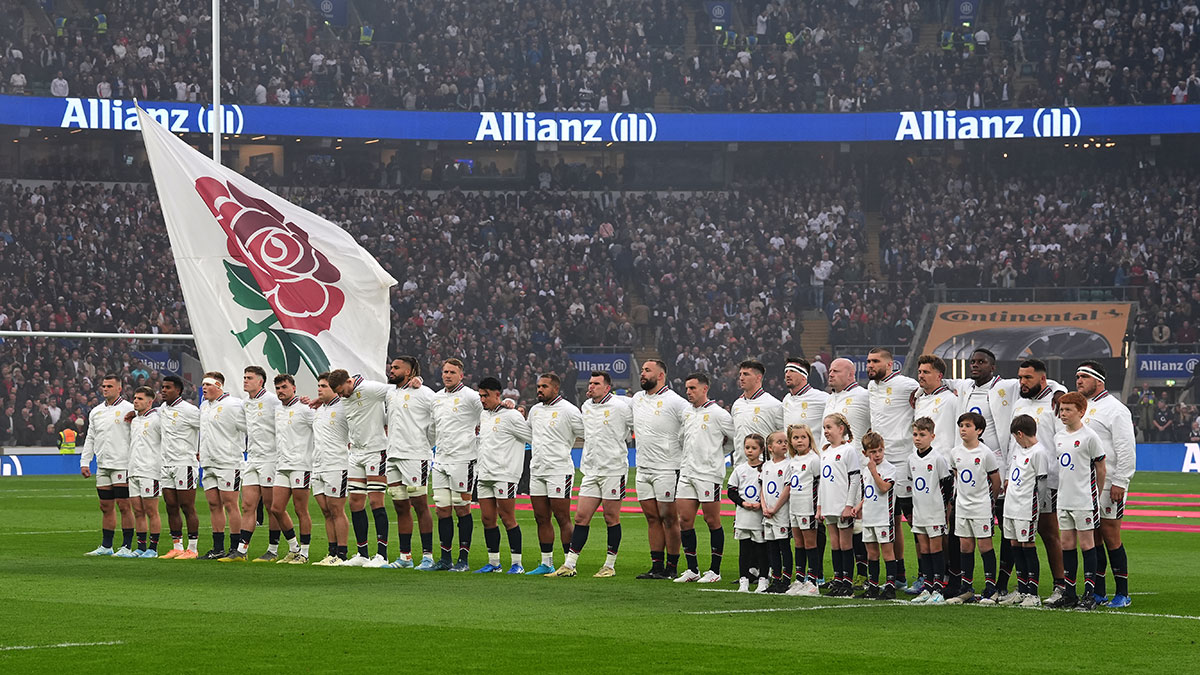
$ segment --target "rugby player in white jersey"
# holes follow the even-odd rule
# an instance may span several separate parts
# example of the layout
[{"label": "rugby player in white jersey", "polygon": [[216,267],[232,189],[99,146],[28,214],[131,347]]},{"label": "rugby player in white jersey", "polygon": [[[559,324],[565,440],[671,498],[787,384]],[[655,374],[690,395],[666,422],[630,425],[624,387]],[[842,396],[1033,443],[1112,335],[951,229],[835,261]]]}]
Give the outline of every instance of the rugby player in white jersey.
[{"label": "rugby player in white jersey", "polygon": [[628,473],[628,442],[633,429],[633,415],[627,399],[613,396],[611,376],[607,372],[593,371],[589,379],[586,400],[581,409],[584,431],[584,443],[581,460],[582,478],[571,543],[564,564],[544,578],[574,577],[579,556],[588,538],[591,520],[597,509],[603,507],[604,519],[607,526],[607,554],[605,563],[594,576],[602,578],[615,576],[615,563],[621,538],[620,511],[625,492]]},{"label": "rugby player in white jersey", "polygon": [[[1051,454],[1055,450],[1054,435],[1063,428],[1056,412],[1058,401],[1065,392],[1065,388],[1047,379],[1045,362],[1030,358],[1019,365],[1020,396],[1014,407],[1013,416],[1028,415],[1036,421],[1038,442]],[[1039,531],[1053,579],[1053,593],[1050,597],[1057,601],[1065,584],[1060,536],[1057,517],[1057,492],[1059,484],[1059,473],[1056,462],[1051,462],[1047,479],[1038,485]]]},{"label": "rugby player in white jersey", "polygon": [[420,374],[419,364],[413,356],[401,356],[392,360],[389,369],[389,389],[387,401],[388,448],[385,475],[396,515],[399,552],[391,567],[405,569],[414,567],[412,555],[413,510],[416,514],[422,549],[422,560],[416,568],[425,572],[433,567],[432,544],[433,519],[428,506],[428,481],[433,458],[434,432],[433,426],[434,392],[427,386],[410,386]]},{"label": "rugby player in white jersey", "polygon": [[[381,568],[389,564],[387,546],[388,541],[389,519],[384,503],[384,492],[386,488],[386,466],[388,442],[385,429],[386,419],[385,402],[393,386],[384,383],[366,380],[359,374],[351,375],[345,370],[337,369],[330,372],[329,384],[343,400],[349,431],[350,446],[349,501],[351,521],[357,544],[356,554],[345,562],[345,566]],[[377,550],[375,556],[369,557],[368,521],[366,509],[369,500],[377,536]]]},{"label": "rugby player in white jersey", "polygon": [[868,392],[871,429],[882,437],[884,442],[884,459],[894,467],[894,485],[892,489],[894,500],[893,549],[896,562],[896,588],[907,591],[913,595],[919,594],[924,587],[923,578],[928,571],[919,563],[919,574],[912,587],[907,589],[903,531],[901,525],[901,516],[908,520],[911,526],[913,515],[913,489],[908,460],[913,453],[912,426],[914,420],[912,398],[919,386],[916,380],[902,375],[896,370],[892,353],[886,349],[877,347],[870,350],[867,357]]},{"label": "rugby player in white jersey", "polygon": [[831,363],[828,378],[831,394],[826,404],[822,418],[832,414],[842,414],[850,424],[851,433],[855,439],[862,439],[871,428],[870,400],[868,391],[859,385],[856,378],[856,366],[850,359],[838,358]]},{"label": "rugby player in white jersey", "polygon": [[318,397],[314,403],[313,432],[313,493],[324,517],[329,549],[328,556],[313,564],[317,566],[339,566],[346,558],[348,549],[349,523],[345,513],[345,503],[348,492],[348,478],[350,462],[349,449],[349,432],[343,401],[329,384],[329,372],[318,374]]},{"label": "rugby player in white jersey", "polygon": [[[477,429],[482,406],[478,393],[463,384],[464,365],[458,358],[449,358],[442,365],[442,379],[444,388],[435,395],[434,418],[436,433],[436,449],[433,489],[438,521],[441,557],[431,570],[465,572],[469,570],[469,554],[473,525],[470,507],[476,479],[477,444]],[[451,554],[454,531],[453,516],[457,516],[459,532],[459,553],[457,562],[451,565]]]},{"label": "rugby player in white jersey", "polygon": [[[276,562],[282,564],[308,564],[311,540],[312,523],[308,508],[312,479],[314,443],[312,428],[315,412],[298,398],[293,375],[281,374],[274,377],[275,394],[280,404],[275,410],[276,472],[270,510],[289,547],[289,552]],[[289,499],[293,503],[299,526],[299,540],[297,540],[293,522],[286,509]]]},{"label": "rugby player in white jersey", "polygon": [[[1095,598],[1097,603],[1114,608],[1128,607],[1131,603],[1128,588],[1128,561],[1121,537],[1121,530],[1126,494],[1136,467],[1136,446],[1135,433],[1130,412],[1126,406],[1106,389],[1106,373],[1104,367],[1096,361],[1083,361],[1076,370],[1076,389],[1089,400],[1083,423],[1096,433],[1107,455],[1107,471],[1099,494],[1100,534],[1102,541],[1097,544],[1097,570],[1095,576]],[[1107,559],[1111,561],[1116,593],[1110,601],[1105,595]]]},{"label": "rugby player in white jersey", "polygon": [[[677,496],[682,548],[685,556],[686,569],[674,580],[679,583],[695,582],[712,583],[720,581],[725,537],[722,523],[720,498],[725,471],[725,446],[735,434],[731,415],[708,397],[710,382],[704,373],[691,373],[685,380],[685,392],[690,405],[685,415],[681,430],[683,452]],[[695,520],[698,510],[702,512],[710,534],[711,565],[703,575],[699,574]]]},{"label": "rugby player in white jersey", "polygon": [[502,405],[503,386],[497,378],[486,377],[477,384],[482,407],[479,420],[478,484],[478,497],[489,562],[475,573],[498,573],[503,571],[500,562],[500,530],[497,524],[497,516],[505,528],[511,559],[507,575],[525,574],[522,562],[522,536],[515,514],[516,492],[523,468],[526,444],[531,441],[530,425],[521,413]]},{"label": "rugby player in white jersey", "polygon": [[[929,418],[934,424],[934,437],[931,447],[949,460],[959,438],[957,418],[958,401],[956,394],[943,383],[946,365],[940,357],[927,353],[918,358],[917,379],[919,387],[914,400],[914,419]],[[949,598],[960,594],[959,587],[961,577],[959,549],[961,545],[953,528],[953,517],[948,520],[947,537],[943,549],[946,554],[946,581],[944,596]]]},{"label": "rugby player in white jersey", "polygon": [[[651,358],[643,363],[640,375],[641,390],[632,397],[631,406],[633,411],[636,452],[636,490],[640,506],[647,522],[652,565],[650,570],[635,577],[639,579],[674,579],[677,574],[681,540],[675,502],[682,455],[680,432],[684,416],[690,407],[687,401],[668,387],[665,362]],[[664,567],[664,546],[666,558]]]},{"label": "rugby player in white jersey", "polygon": [[528,419],[531,427],[530,498],[536,522],[542,563],[526,574],[538,576],[555,572],[553,559],[554,531],[552,520],[556,521],[564,554],[568,552],[573,530],[570,508],[575,469],[571,454],[576,439],[584,436],[581,410],[560,396],[561,379],[554,373],[543,373],[537,380],[537,403],[529,410]]},{"label": "rugby player in white jersey", "polygon": [[153,407],[155,395],[152,389],[143,386],[135,389],[133,401],[136,416],[130,423],[130,466],[129,471],[131,500],[135,516],[137,543],[136,558],[156,558],[161,526],[158,507],[162,466],[161,461],[161,445],[162,433],[157,412]]},{"label": "rugby player in white jersey", "polygon": [[743,451],[744,439],[748,434],[757,433],[765,438],[775,431],[783,429],[783,408],[781,402],[762,388],[762,383],[765,373],[765,366],[758,360],[746,360],[739,363],[738,384],[743,393],[732,403],[731,412],[735,432],[731,463],[736,466],[747,461]]},{"label": "rugby player in white jersey", "polygon": [[[213,548],[201,558],[210,560],[245,561],[245,556],[236,551],[239,540],[241,520],[238,499],[242,478],[241,469],[244,462],[245,434],[245,417],[242,400],[223,392],[225,379],[221,372],[211,371],[203,375],[203,400],[200,407],[200,440],[199,449],[203,488],[210,510],[212,528]],[[225,554],[225,529],[227,522],[230,529],[230,552]]]},{"label": "rugby player in white jersey", "polygon": [[270,562],[276,560],[282,524],[270,513],[277,470],[277,457],[275,421],[275,413],[281,403],[276,395],[266,388],[266,371],[259,366],[252,365],[244,368],[243,389],[247,394],[244,405],[247,446],[247,460],[242,478],[241,511],[242,530],[237,550],[243,557],[247,555],[250,541],[256,526],[256,512],[260,502],[268,505],[269,546],[265,553],[253,562]]},{"label": "rugby player in white jersey", "polygon": [[782,402],[784,429],[793,425],[807,425],[814,438],[814,450],[818,451],[824,445],[823,428],[823,415],[829,398],[829,394],[810,385],[808,377],[811,367],[808,361],[793,357],[787,359],[784,369],[784,382],[789,392],[783,397]]},{"label": "rugby player in white jersey", "polygon": [[[162,470],[162,493],[167,513],[169,530],[173,543],[172,550],[160,557],[164,559],[195,559],[198,555],[199,520],[195,507],[195,491],[199,477],[198,472],[199,408],[185,399],[183,380],[179,376],[169,375],[164,378],[160,388],[160,394],[163,402],[159,407],[160,423],[162,430],[161,452]],[[187,524],[187,543],[185,549],[183,538],[183,524]]]},{"label": "rugby player in white jersey", "polygon": [[[90,410],[87,432],[80,457],[80,473],[85,478],[91,478],[90,464],[93,456],[98,464],[95,476],[102,519],[102,542],[97,548],[85,554],[89,556],[115,556],[125,558],[135,557],[131,549],[134,532],[134,516],[129,497],[129,456],[130,436],[127,415],[133,412],[133,405],[121,396],[121,380],[115,375],[105,375],[101,381],[100,389],[104,401]],[[123,544],[115,553],[112,547],[116,526],[116,510],[120,510]]]}]

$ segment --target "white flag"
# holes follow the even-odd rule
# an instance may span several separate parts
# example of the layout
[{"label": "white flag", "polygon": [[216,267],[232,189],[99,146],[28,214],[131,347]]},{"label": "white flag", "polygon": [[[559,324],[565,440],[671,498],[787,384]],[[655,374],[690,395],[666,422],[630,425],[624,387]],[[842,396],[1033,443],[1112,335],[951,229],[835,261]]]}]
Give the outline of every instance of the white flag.
[{"label": "white flag", "polygon": [[397,282],[348,233],[335,224],[293,204],[194,150],[139,109],[139,119],[202,367],[224,373],[227,392],[240,392],[242,372],[247,365],[260,365],[268,371],[268,390],[275,373],[292,373],[303,395],[315,395],[316,374],[334,367],[382,381],[390,330],[389,288]]}]

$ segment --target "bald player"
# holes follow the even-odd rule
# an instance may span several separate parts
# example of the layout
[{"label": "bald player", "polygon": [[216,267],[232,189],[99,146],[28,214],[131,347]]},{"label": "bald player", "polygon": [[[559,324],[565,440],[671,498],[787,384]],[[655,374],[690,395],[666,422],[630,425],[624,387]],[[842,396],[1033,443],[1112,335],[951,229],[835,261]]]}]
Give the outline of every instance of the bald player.
[{"label": "bald player", "polygon": [[674,579],[677,574],[681,543],[681,538],[675,503],[682,457],[681,428],[684,418],[691,406],[666,385],[667,375],[665,363],[654,358],[643,363],[640,375],[640,390],[631,399],[636,449],[636,490],[640,505],[647,522],[652,565],[650,570],[635,577],[639,579]]},{"label": "bald player", "polygon": [[[895,367],[893,355],[889,350],[877,346],[869,351],[867,359],[868,389],[870,405],[871,429],[884,439],[884,458],[893,465],[895,473],[893,490],[895,499],[893,548],[896,562],[897,588],[904,589],[907,580],[904,560],[904,540],[901,527],[901,516],[908,518],[911,527],[913,489],[908,459],[913,452],[912,432],[913,414],[912,396],[919,386],[916,380],[900,374]],[[920,593],[927,570],[920,569],[918,580],[910,590],[913,595]]]},{"label": "bald player", "polygon": [[855,364],[848,359],[838,358],[833,361],[829,369],[828,380],[832,392],[826,404],[824,415],[842,414],[849,422],[852,434],[855,439],[862,439],[871,427],[869,392],[857,383]]}]

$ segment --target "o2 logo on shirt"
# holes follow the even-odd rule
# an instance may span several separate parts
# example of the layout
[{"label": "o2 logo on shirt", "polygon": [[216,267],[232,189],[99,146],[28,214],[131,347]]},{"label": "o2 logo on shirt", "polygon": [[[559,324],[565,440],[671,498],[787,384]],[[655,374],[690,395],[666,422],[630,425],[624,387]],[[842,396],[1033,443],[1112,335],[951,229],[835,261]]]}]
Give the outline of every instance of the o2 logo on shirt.
[{"label": "o2 logo on shirt", "polygon": [[875,486],[871,485],[866,485],[864,488],[864,499],[872,501],[877,501],[877,496]]},{"label": "o2 logo on shirt", "polygon": [[753,500],[758,497],[759,493],[758,487],[754,485],[748,485],[745,489],[744,494],[745,500]]},{"label": "o2 logo on shirt", "polygon": [[1021,486],[1021,472],[1020,467],[1013,467],[1012,473],[1010,478],[1010,482],[1017,486]]},{"label": "o2 logo on shirt", "polygon": [[927,494],[929,493],[929,486],[927,480],[922,476],[918,476],[914,481],[913,486],[915,490],[922,493]]},{"label": "o2 logo on shirt", "polygon": [[834,482],[833,469],[831,465],[825,465],[822,470],[822,477],[827,478],[831,483]]},{"label": "o2 logo on shirt", "polygon": [[772,496],[777,496],[780,494],[778,485],[776,481],[772,480],[766,484],[766,493]]},{"label": "o2 logo on shirt", "polygon": [[791,477],[789,482],[790,488],[794,490],[799,489],[801,485],[800,476],[797,474]]},{"label": "o2 logo on shirt", "polygon": [[1070,452],[1063,452],[1060,456],[1059,460],[1060,466],[1069,470],[1074,471],[1074,466],[1072,458]]},{"label": "o2 logo on shirt", "polygon": [[960,480],[963,484],[968,485],[975,487],[976,483],[974,479],[973,472],[969,469],[962,469],[959,475]]}]

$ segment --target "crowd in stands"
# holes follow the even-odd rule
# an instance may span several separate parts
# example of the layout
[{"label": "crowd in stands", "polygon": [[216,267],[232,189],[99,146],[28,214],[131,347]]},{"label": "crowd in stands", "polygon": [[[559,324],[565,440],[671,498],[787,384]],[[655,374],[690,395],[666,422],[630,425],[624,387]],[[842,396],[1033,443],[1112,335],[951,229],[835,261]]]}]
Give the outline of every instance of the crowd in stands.
[{"label": "crowd in stands", "polygon": [[1135,426],[1140,440],[1147,442],[1200,442],[1200,401],[1185,402],[1181,397],[1176,395],[1177,390],[1155,390],[1146,384],[1132,391],[1126,403],[1134,415]]},{"label": "crowd in stands", "polygon": [[[445,110],[512,109],[574,111],[646,110],[669,106],[700,111],[843,112],[879,110],[1200,102],[1200,42],[1196,40],[1197,0],[1145,0],[1090,2],[1079,0],[1005,0],[968,31],[944,29],[932,46],[921,47],[921,26],[937,25],[939,7],[923,9],[917,0],[795,3],[788,0],[752,0],[736,3],[738,19],[724,31],[714,31],[699,0],[482,0],[430,3],[384,0],[360,0],[355,5],[364,25],[329,26],[309,1],[259,0],[223,6],[222,84],[225,103]],[[8,20],[0,30],[0,90],[6,93],[205,102],[211,91],[209,1],[102,0],[95,16],[50,15],[26,27],[22,1],[0,0],[0,13]],[[695,48],[685,48],[689,12],[695,26]],[[1024,65],[1034,79],[1018,81]]]}]

